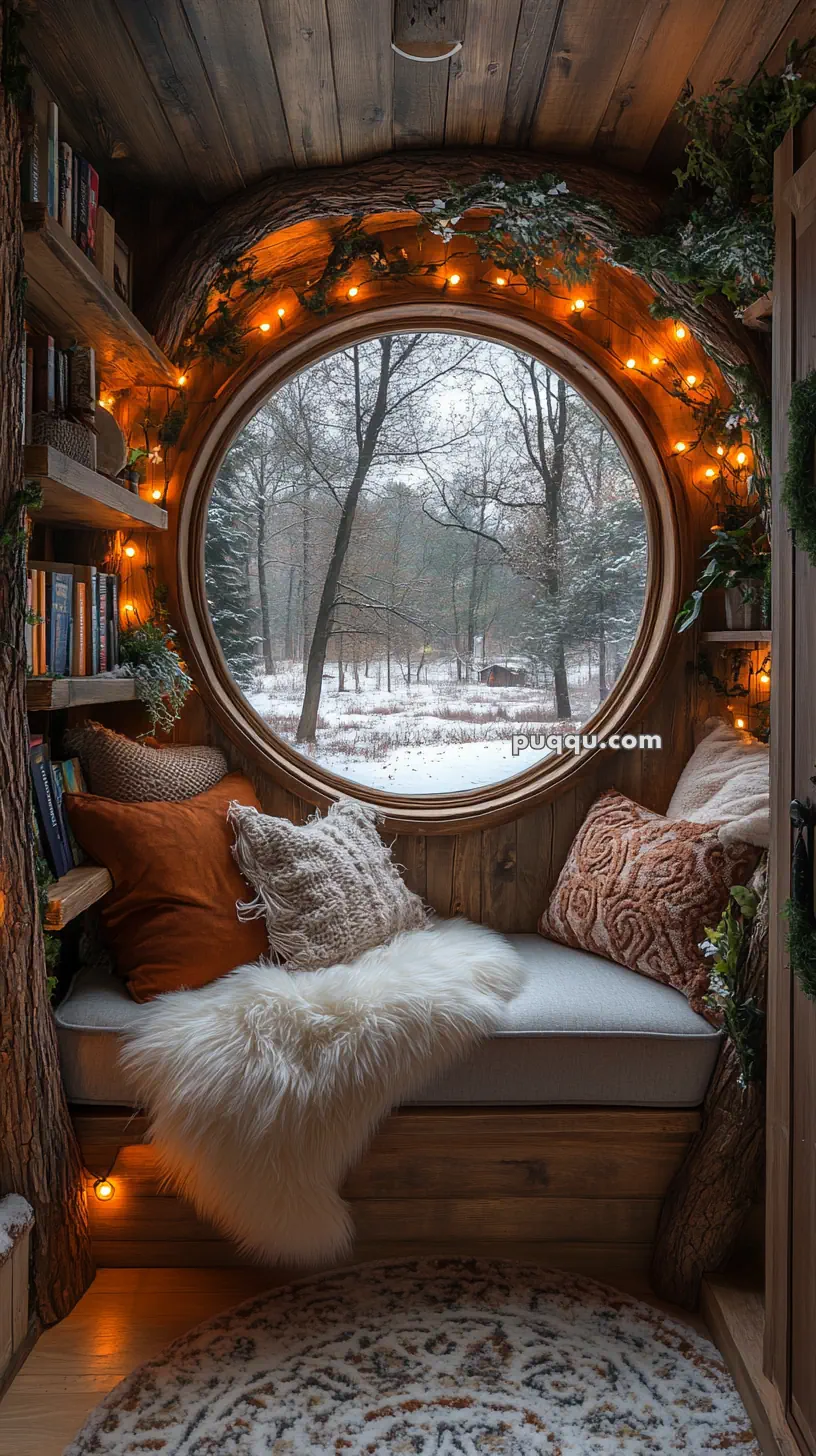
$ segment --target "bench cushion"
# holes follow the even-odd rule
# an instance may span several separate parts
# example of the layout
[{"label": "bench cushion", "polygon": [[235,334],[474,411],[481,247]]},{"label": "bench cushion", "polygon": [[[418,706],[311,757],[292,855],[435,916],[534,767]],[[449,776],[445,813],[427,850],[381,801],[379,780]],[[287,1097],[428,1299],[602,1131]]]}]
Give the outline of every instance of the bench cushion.
[{"label": "bench cushion", "polygon": [[[525,990],[507,1009],[505,1026],[462,1063],[416,1097],[416,1105],[533,1105],[566,1104],[694,1107],[703,1100],[719,1047],[719,1033],[691,1009],[681,993],[589,953],[552,943],[537,935],[509,936],[528,966],[529,978]],[[63,1077],[69,1101],[79,1104],[132,1104],[134,1098],[117,1060],[120,1033],[145,1014],[146,1008],[132,1001],[119,981],[102,971],[82,970],[56,1013]]]}]

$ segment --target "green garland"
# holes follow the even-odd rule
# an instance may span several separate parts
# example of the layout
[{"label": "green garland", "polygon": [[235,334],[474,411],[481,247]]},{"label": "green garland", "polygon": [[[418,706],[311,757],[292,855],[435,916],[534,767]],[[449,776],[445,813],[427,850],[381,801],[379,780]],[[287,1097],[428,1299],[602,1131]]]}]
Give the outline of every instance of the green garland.
[{"label": "green garland", "polygon": [[704,954],[714,960],[705,1004],[722,1015],[725,1030],[734,1046],[740,1069],[739,1085],[744,1088],[762,1079],[763,1065],[764,1014],[754,998],[744,995],[743,976],[752,926],[759,904],[758,895],[752,890],[743,886],[731,887],[728,901],[718,925],[713,928],[706,927],[706,939],[700,944]]},{"label": "green garland", "polygon": [[782,500],[788,515],[790,528],[797,546],[806,552],[812,564],[816,565],[816,483],[814,479],[814,448],[816,444],[816,369],[803,379],[793,382],[788,416],[789,428],[789,443],[787,465],[782,487]]},{"label": "green garland", "polygon": [[792,899],[786,902],[783,912],[788,921],[787,951],[791,967],[805,995],[812,1001],[816,1001],[816,925],[808,908]]}]

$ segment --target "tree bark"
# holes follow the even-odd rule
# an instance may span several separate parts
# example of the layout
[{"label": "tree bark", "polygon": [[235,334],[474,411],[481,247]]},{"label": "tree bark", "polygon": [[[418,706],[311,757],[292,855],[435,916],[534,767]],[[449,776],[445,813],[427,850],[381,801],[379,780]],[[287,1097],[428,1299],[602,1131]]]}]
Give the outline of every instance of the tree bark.
[{"label": "tree bark", "polygon": [[[26,703],[24,514],[18,500],[22,483],[21,370],[23,271],[19,184],[19,133],[16,109],[6,94],[0,91],[0,450],[0,687],[0,1011],[0,1196],[13,1192],[24,1196],[33,1207],[31,1308],[36,1325],[50,1325],[67,1314],[91,1282],[94,1273],[85,1204],[81,1161],[62,1090],[54,1024],[49,1002],[31,837]],[[4,21],[9,7],[0,1],[0,22]]]},{"label": "tree bark", "polygon": [[[730,1254],[760,1184],[764,1160],[764,1085],[760,1080],[743,1089],[739,1084],[739,1065],[732,1041],[724,1040],[703,1107],[702,1124],[664,1200],[651,1269],[651,1285],[661,1297],[688,1308],[696,1307],[703,1275],[720,1267]],[[768,961],[767,865],[763,864],[757,871],[751,885],[761,898],[749,940],[744,974],[745,996],[755,998],[761,1010],[765,1008]]]}]

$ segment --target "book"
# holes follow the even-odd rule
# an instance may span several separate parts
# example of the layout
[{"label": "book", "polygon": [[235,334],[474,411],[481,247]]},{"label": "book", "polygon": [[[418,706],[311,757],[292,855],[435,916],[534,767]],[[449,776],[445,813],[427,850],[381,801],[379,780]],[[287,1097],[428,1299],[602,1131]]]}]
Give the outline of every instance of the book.
[{"label": "book", "polygon": [[58,108],[55,102],[49,100],[47,112],[47,206],[49,214],[54,218],[58,218],[59,208],[59,173]]},{"label": "book", "polygon": [[74,757],[64,761],[60,764],[66,792],[73,793],[87,793],[87,787],[79,758]]},{"label": "book", "polygon": [[73,582],[72,621],[71,676],[79,676],[86,675],[87,665],[87,616],[86,583],[75,576]]},{"label": "book", "polygon": [[79,189],[79,167],[80,157],[75,151],[72,157],[72,181],[71,204],[71,236],[74,242],[78,242],[78,227]]},{"label": "book", "polygon": [[55,408],[56,394],[56,354],[53,336],[33,334],[32,338],[33,356],[33,412],[53,413]]},{"label": "book", "polygon": [[55,349],[55,410],[58,415],[65,415],[68,411],[70,406],[69,395],[69,354],[67,350],[61,349]]},{"label": "book", "polygon": [[26,88],[20,112],[22,150],[21,183],[22,201],[26,203],[38,202],[40,198],[40,160],[39,129],[36,118],[33,92],[30,86]]},{"label": "book", "polygon": [[69,675],[70,628],[73,587],[73,579],[70,573],[52,571],[46,574],[48,583],[47,596],[47,664],[50,674],[56,677]]},{"label": "book", "polygon": [[113,289],[115,274],[115,221],[111,214],[103,207],[98,207],[96,222],[96,244],[94,258],[95,265],[106,283]]},{"label": "book", "polygon": [[73,192],[73,150],[69,144],[62,142],[59,148],[59,183],[58,218],[61,225],[68,234],[72,236]]},{"label": "book", "polygon": [[54,794],[54,801],[61,834],[67,855],[70,859],[69,870],[82,862],[82,854],[72,833],[63,802],[65,790],[65,784],[62,772],[62,763],[53,761],[50,765]]},{"label": "book", "polygon": [[88,163],[88,221],[87,242],[86,253],[93,262],[95,257],[99,190],[99,177],[96,170]]},{"label": "book", "polygon": [[37,635],[38,673],[44,676],[47,672],[46,631],[46,574],[43,569],[37,572],[37,604],[36,608],[38,619],[36,631]]},{"label": "book", "polygon": [[89,165],[83,157],[77,157],[77,176],[76,180],[78,189],[75,243],[83,252],[88,253],[89,187]]},{"label": "book", "polygon": [[41,742],[31,744],[29,756],[31,777],[35,803],[45,855],[53,871],[58,878],[74,866],[68,848],[63,836],[55,798],[54,783],[46,745]]},{"label": "book", "polygon": [[98,643],[99,625],[97,571],[97,567],[84,565],[75,567],[75,579],[85,583],[86,611],[86,662],[85,669],[86,675],[93,675],[99,672],[99,650]]},{"label": "book", "polygon": [[106,672],[109,666],[108,657],[108,607],[107,574],[97,570],[98,623],[97,628],[98,654],[98,673]]},{"label": "book", "polygon": [[69,400],[72,413],[93,416],[96,402],[96,385],[95,350],[90,346],[74,344],[70,351]]}]

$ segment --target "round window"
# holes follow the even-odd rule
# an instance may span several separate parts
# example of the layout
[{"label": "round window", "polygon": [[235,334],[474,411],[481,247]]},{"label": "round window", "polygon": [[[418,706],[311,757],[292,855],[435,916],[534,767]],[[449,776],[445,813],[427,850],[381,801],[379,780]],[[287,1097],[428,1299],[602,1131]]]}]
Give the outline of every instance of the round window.
[{"label": "round window", "polygon": [[388,333],[343,347],[292,375],[268,396],[234,439],[215,476],[206,519],[205,586],[212,626],[233,679],[269,730],[312,764],[373,791],[422,796],[474,790],[518,775],[556,750],[556,736],[581,730],[597,715],[624,668],[638,633],[646,595],[649,539],[641,492],[608,424],[554,368],[516,347],[464,334],[426,331]]}]

